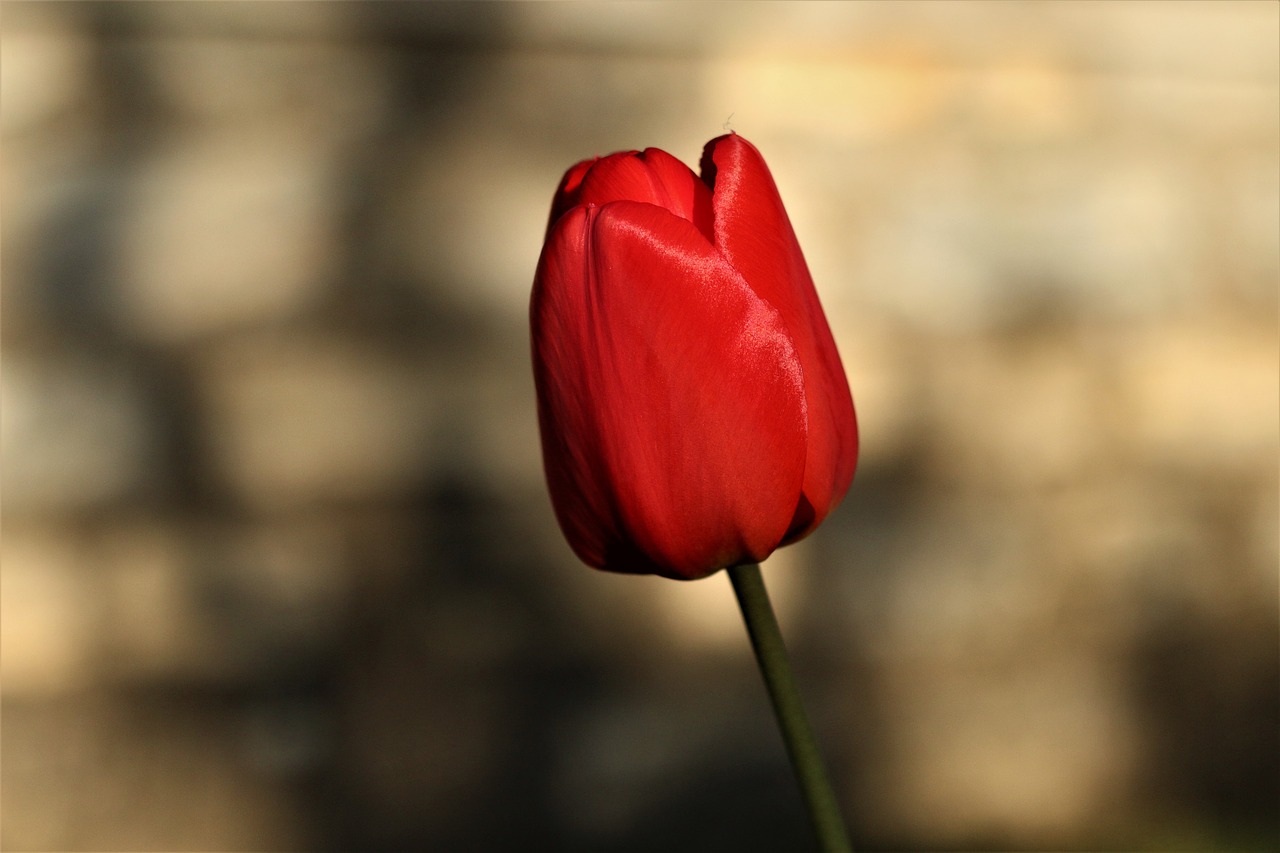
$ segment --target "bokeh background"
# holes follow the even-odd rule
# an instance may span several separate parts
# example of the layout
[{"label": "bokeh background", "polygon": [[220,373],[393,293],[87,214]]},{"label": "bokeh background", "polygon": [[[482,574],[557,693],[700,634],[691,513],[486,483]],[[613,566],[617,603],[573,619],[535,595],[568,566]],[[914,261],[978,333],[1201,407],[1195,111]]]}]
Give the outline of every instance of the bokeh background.
[{"label": "bokeh background", "polygon": [[692,583],[607,575],[579,566],[559,535],[543,488],[525,327],[527,299],[552,190],[566,167],[592,154],[656,145],[691,163],[728,126],[756,143],[773,167],[841,348],[864,431],[862,463],[849,498],[816,535],[770,559],[765,571],[857,844],[864,849],[1276,849],[1280,715],[1277,288],[1280,272],[1280,6],[1273,2],[579,4],[4,4],[0,48],[3,233],[2,835],[5,850],[794,850],[811,840],[725,576]]}]

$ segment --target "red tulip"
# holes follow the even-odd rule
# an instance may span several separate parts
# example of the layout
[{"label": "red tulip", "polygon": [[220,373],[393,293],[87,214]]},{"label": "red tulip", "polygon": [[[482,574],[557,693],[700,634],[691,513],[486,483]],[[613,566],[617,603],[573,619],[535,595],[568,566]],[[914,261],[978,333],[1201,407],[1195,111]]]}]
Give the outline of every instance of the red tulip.
[{"label": "red tulip", "polygon": [[761,561],[777,548],[810,534],[841,499],[853,479],[858,443],[853,405],[839,356],[799,246],[768,168],[755,146],[732,133],[710,141],[703,152],[701,177],[661,149],[619,153],[578,163],[567,172],[554,197],[548,231],[535,278],[530,312],[535,379],[545,469],[553,506],[567,540],[582,561],[602,569],[693,580],[738,563]]}]

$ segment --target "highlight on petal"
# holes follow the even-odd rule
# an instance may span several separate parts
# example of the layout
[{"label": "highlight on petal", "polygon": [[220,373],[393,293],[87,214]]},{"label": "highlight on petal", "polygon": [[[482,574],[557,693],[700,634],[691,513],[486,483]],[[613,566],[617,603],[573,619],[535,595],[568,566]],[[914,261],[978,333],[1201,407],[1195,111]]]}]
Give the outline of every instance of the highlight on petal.
[{"label": "highlight on petal", "polygon": [[540,262],[531,309],[535,375],[548,480],[557,516],[573,548],[586,563],[618,571],[650,572],[683,579],[702,577],[730,564],[765,558],[790,531],[803,487],[807,453],[805,383],[801,359],[780,312],[754,290],[690,221],[652,204],[618,201],[599,207],[580,207],[565,214],[552,230]]}]

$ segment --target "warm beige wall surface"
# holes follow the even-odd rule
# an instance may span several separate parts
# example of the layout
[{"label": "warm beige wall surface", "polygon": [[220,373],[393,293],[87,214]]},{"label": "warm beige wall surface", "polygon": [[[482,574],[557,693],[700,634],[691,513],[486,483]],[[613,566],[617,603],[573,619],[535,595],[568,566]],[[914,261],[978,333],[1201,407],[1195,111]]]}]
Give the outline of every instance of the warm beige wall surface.
[{"label": "warm beige wall surface", "polygon": [[691,163],[728,126],[761,148],[780,186],[843,354],[862,428],[863,459],[849,498],[814,537],[774,556],[765,569],[855,835],[862,849],[1259,849],[1276,845],[1280,706],[1277,285],[1280,278],[1280,6],[1272,2],[349,4],[5,4],[0,7],[0,201],[3,205],[3,563],[0,578],[3,846],[7,850],[421,849],[776,850],[806,844],[803,820],[724,576],[687,584],[584,569],[560,539],[542,483],[524,315],[551,194],[564,168],[589,155],[656,145]]}]

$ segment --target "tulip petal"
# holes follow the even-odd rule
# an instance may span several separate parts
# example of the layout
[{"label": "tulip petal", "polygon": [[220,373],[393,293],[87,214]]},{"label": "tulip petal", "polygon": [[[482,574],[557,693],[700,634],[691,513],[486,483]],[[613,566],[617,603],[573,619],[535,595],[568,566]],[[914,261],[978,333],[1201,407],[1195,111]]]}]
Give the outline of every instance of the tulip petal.
[{"label": "tulip petal", "polygon": [[703,178],[713,189],[714,242],[729,264],[741,273],[753,290],[778,311],[802,361],[808,407],[808,449],[802,497],[786,541],[795,541],[813,530],[845,494],[853,478],[858,448],[858,433],[852,400],[843,367],[806,263],[775,184],[765,162],[755,147],[735,133],[712,140],[705,148],[702,162]]},{"label": "tulip petal", "polygon": [[801,490],[806,456],[804,381],[799,358],[777,310],[759,297],[689,221],[650,204],[622,201],[570,210],[555,225],[539,263],[531,310],[535,374],[548,480],[557,515],[571,545],[586,563],[615,571],[650,572],[683,579],[702,577],[730,564],[767,557],[788,532]]},{"label": "tulip petal", "polygon": [[685,164],[661,149],[649,148],[642,152],[622,152],[602,158],[592,164],[574,193],[576,204],[593,204],[601,206],[612,202],[627,200],[651,203],[695,224],[709,242],[712,238],[711,192],[705,183]]}]

